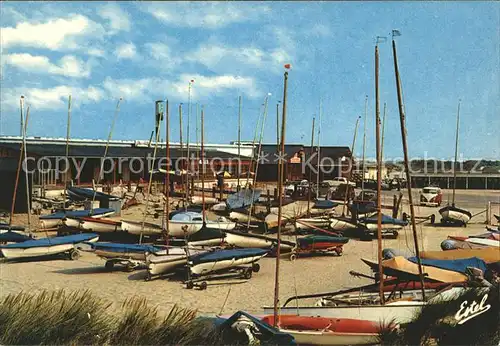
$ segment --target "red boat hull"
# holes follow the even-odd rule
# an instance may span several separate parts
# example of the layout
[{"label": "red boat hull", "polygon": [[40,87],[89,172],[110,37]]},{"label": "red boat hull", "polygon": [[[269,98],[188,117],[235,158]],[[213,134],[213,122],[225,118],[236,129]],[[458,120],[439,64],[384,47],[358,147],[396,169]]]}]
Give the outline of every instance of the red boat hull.
[{"label": "red boat hull", "polygon": [[[329,331],[339,333],[363,333],[365,334],[378,333],[380,329],[379,323],[369,321],[353,319],[343,319],[309,316],[287,315],[283,315],[279,317],[279,328],[301,331]],[[270,315],[262,318],[262,321],[270,325],[274,325],[274,316]]]}]

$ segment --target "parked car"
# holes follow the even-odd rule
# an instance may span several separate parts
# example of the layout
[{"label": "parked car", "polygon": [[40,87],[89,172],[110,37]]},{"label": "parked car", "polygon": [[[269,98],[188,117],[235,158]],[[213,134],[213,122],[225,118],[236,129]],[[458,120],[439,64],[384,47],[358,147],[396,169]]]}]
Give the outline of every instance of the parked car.
[{"label": "parked car", "polygon": [[319,184],[319,197],[329,196],[335,189],[330,183],[329,181],[325,181]]},{"label": "parked car", "polygon": [[[377,180],[373,179],[365,179],[364,184],[364,188],[366,189],[377,190]],[[384,182],[381,182],[381,189],[384,190],[391,190],[392,188],[393,187],[389,184]],[[362,187],[362,183],[360,182],[358,184],[359,186],[357,187]]]},{"label": "parked car", "polygon": [[377,199],[377,192],[373,190],[366,189],[361,191],[360,191],[358,195],[356,196],[355,200],[364,201],[376,201]]},{"label": "parked car", "polygon": [[[347,178],[343,177],[336,177],[330,180],[325,180],[322,182],[327,183],[332,187],[337,187],[341,185],[342,184],[347,184]],[[351,181],[349,181],[349,185],[356,187],[354,186],[356,186],[355,182]]]},{"label": "parked car", "polygon": [[442,202],[442,192],[440,188],[438,187],[424,187],[420,192],[420,205],[425,206],[440,206]]},{"label": "parked car", "polygon": [[327,195],[327,198],[333,200],[344,200],[346,195],[347,192],[348,194],[348,199],[352,201],[355,197],[355,195],[354,186],[345,184],[341,184],[336,188]]}]

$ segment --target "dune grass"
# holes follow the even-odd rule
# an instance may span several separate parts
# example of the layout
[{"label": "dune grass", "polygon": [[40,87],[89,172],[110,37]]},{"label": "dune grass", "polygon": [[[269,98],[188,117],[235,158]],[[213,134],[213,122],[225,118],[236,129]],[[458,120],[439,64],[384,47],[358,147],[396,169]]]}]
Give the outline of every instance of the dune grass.
[{"label": "dune grass", "polygon": [[174,306],[166,317],[160,316],[156,307],[149,306],[144,298],[133,298],[124,302],[119,312],[112,311],[111,304],[87,291],[67,292],[63,290],[49,292],[32,293],[22,292],[6,296],[0,300],[0,345],[39,345],[43,344],[60,345],[209,345],[221,344],[220,339],[210,320],[196,318],[195,311]]}]

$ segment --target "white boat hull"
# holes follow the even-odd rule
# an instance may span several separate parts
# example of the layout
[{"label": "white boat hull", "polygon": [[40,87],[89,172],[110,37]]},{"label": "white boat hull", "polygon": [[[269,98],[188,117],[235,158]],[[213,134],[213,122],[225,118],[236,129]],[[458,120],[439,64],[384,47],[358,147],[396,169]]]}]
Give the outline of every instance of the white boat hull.
[{"label": "white boat hull", "polygon": [[331,222],[329,219],[321,218],[306,218],[302,219],[298,219],[295,223],[295,228],[298,229],[308,229],[312,228],[307,225],[312,225],[312,226],[321,228],[322,227],[327,227],[329,226]]},{"label": "white boat hull", "polygon": [[182,265],[187,263],[187,256],[185,250],[180,248],[178,249],[169,249],[168,255],[166,250],[160,252],[155,254],[151,253],[146,256],[146,260],[147,270],[150,275],[154,276],[163,274],[171,272],[178,267]]},{"label": "white boat hull", "polygon": [[[200,205],[204,202],[203,201],[201,196],[192,196],[191,199],[191,203],[196,205]],[[218,202],[218,198],[208,197],[205,196],[204,201],[205,199],[205,204],[217,204]]]},{"label": "white boat hull", "polygon": [[115,224],[110,224],[98,222],[95,222],[87,220],[82,220],[80,223],[80,227],[78,228],[88,231],[90,231],[98,233],[107,233],[121,231],[121,226],[119,223]]},{"label": "white boat hull", "polygon": [[[64,253],[74,249],[76,244],[60,244],[49,246],[36,247],[26,248],[2,248],[1,251],[4,257],[8,259],[20,258],[24,258],[44,256],[55,255],[55,254]],[[88,242],[95,242],[100,238],[96,237],[89,240]]]},{"label": "white boat hull", "polygon": [[141,222],[135,222],[121,220],[121,229],[131,234],[137,235],[141,235],[141,233],[144,235],[160,235],[162,232],[162,227],[158,225],[153,225],[146,223],[144,225],[144,229],[142,229],[142,225]]},{"label": "white boat hull", "polygon": [[356,229],[357,227],[356,225],[350,222],[345,221],[340,219],[334,218],[331,219],[330,228],[336,231],[343,231]]},{"label": "white boat hull", "polygon": [[40,228],[42,229],[46,229],[57,228],[61,223],[61,219],[40,219]]},{"label": "white boat hull", "polygon": [[[381,229],[382,231],[397,230],[401,230],[403,227],[401,225],[387,224],[383,224],[381,225]],[[366,223],[365,226],[368,230],[373,231],[378,231],[378,225],[375,223]]]},{"label": "white boat hull", "polygon": [[469,238],[464,241],[475,244],[483,245],[495,247],[500,247],[500,241],[492,239],[474,238]]},{"label": "white boat hull", "polygon": [[[173,220],[169,220],[169,236],[176,237],[180,237],[182,238],[200,231],[203,226],[203,221],[189,221]],[[187,227],[186,231],[182,230],[186,225]]]},{"label": "white boat hull", "polygon": [[454,222],[460,222],[467,223],[470,219],[469,215],[466,214],[458,211],[447,209],[441,213],[441,217],[445,220],[451,221]]},{"label": "white boat hull", "polygon": [[67,218],[66,218],[61,220],[62,224],[63,224],[67,227],[72,228],[80,228],[80,221],[79,219]]},{"label": "white boat hull", "polygon": [[206,223],[207,227],[223,230],[233,230],[236,226],[236,222],[226,221],[207,221]]},{"label": "white boat hull", "polygon": [[372,345],[378,343],[378,334],[349,333],[342,333],[327,331],[303,331],[280,328],[280,331],[287,333],[293,336],[297,344],[302,345]]},{"label": "white boat hull", "polygon": [[[230,212],[229,217],[232,221],[233,220],[240,222],[248,222],[249,219],[248,214],[237,212],[231,211],[233,212]],[[252,216],[250,216],[250,222],[260,222],[260,220]]]},{"label": "white boat hull", "polygon": [[[281,314],[286,315],[293,314],[297,314],[305,316],[316,316],[332,318],[358,319],[363,320],[386,323],[394,319],[396,323],[406,323],[410,322],[425,303],[421,302],[409,302],[404,305],[386,305],[382,306],[378,305],[341,306],[333,307],[284,307],[280,308]],[[264,314],[274,314],[274,308],[272,307],[264,307]]]},{"label": "white boat hull", "polygon": [[[225,243],[238,247],[243,248],[272,248],[273,244],[277,243],[277,240],[273,239],[274,240],[255,237],[248,236],[241,234],[231,233],[227,232],[226,234]],[[287,250],[291,250],[292,246],[287,244],[281,243],[281,249],[286,251]]]},{"label": "white boat hull", "polygon": [[250,264],[256,262],[266,255],[264,255],[248,257],[244,258],[223,260],[213,262],[209,262],[192,265],[190,269],[192,274],[199,275],[204,275],[212,272],[231,268]]}]

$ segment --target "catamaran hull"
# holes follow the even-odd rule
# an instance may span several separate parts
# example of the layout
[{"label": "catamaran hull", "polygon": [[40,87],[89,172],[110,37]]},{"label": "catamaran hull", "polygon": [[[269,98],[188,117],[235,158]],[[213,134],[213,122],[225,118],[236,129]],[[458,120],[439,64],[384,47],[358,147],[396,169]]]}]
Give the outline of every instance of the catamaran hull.
[{"label": "catamaran hull", "polygon": [[69,227],[92,232],[99,233],[109,233],[114,232],[121,231],[121,225],[118,223],[113,224],[111,223],[105,223],[96,221],[75,219],[69,218],[65,218],[67,219],[63,219],[63,224]]},{"label": "catamaran hull", "polygon": [[264,255],[254,256],[236,259],[231,259],[200,263],[195,265],[191,266],[191,273],[197,275],[204,275],[209,273],[241,266],[248,265],[253,263],[261,259],[265,254]]},{"label": "catamaran hull", "polygon": [[61,219],[40,219],[40,228],[43,229],[47,229],[56,228],[60,225],[61,221]]},{"label": "catamaran hull", "polygon": [[141,222],[135,222],[123,221],[122,219],[121,224],[121,229],[131,234],[138,235],[151,235],[161,235],[162,231],[162,227],[158,225],[153,225],[146,223],[145,224],[143,229],[141,230],[142,227]]},{"label": "catamaran hull", "polygon": [[[270,248],[277,243],[277,239],[267,239],[259,237],[255,237],[249,236],[242,234],[231,233],[227,232],[226,234],[225,243],[242,248]],[[290,251],[293,247],[288,244],[281,243],[281,250]]]},{"label": "catamaran hull", "polygon": [[[203,201],[202,197],[200,196],[192,196],[191,201],[192,204],[197,205],[202,205]],[[205,197],[205,204],[216,204],[218,203],[218,199],[217,198],[209,197]]]},{"label": "catamaran hull", "polygon": [[100,257],[108,259],[120,258],[121,259],[131,259],[139,261],[145,261],[145,254],[141,252],[124,252],[116,251],[116,252],[108,250],[100,250],[98,249],[94,251],[94,254]]},{"label": "catamaran hull", "polygon": [[152,276],[155,276],[172,272],[174,270],[178,267],[182,265],[187,263],[187,257],[185,252],[182,254],[148,254],[146,257],[147,272]]},{"label": "catamaran hull", "polygon": [[225,230],[232,230],[236,227],[236,223],[235,222],[225,221],[220,221],[222,222],[216,221],[209,221],[206,223],[207,227],[208,227],[216,229]]},{"label": "catamaran hull", "polygon": [[357,225],[353,223],[343,220],[335,218],[333,218],[331,219],[330,228],[336,231],[344,231],[353,230],[357,228]]},{"label": "catamaran hull", "polygon": [[321,219],[307,218],[305,219],[298,219],[295,223],[295,228],[298,229],[311,229],[310,225],[312,226],[321,228],[322,227],[328,227],[330,223],[331,223],[329,219]]},{"label": "catamaran hull", "polygon": [[[401,225],[389,224],[382,224],[381,226],[382,231],[386,231],[401,230],[403,227]],[[378,227],[377,224],[372,223],[369,223],[365,224],[366,228],[371,231],[378,231]]]}]

